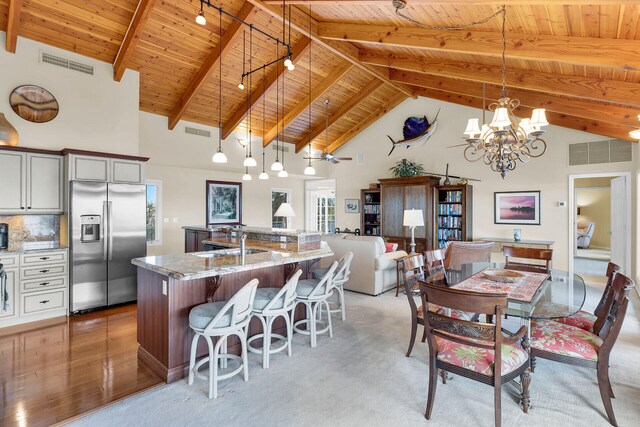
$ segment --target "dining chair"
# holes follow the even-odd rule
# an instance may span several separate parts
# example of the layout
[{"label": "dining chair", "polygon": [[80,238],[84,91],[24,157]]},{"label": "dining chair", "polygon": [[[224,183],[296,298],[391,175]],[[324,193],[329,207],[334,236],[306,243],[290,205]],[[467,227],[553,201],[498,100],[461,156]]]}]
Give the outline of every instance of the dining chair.
[{"label": "dining chair", "polygon": [[475,262],[490,262],[491,254],[494,246],[494,242],[472,242],[452,241],[447,244],[445,251],[445,257],[444,264],[446,269],[459,269],[463,264],[467,264]]},{"label": "dining chair", "polygon": [[[229,378],[242,372],[244,381],[248,381],[247,334],[247,327],[250,321],[257,287],[259,279],[253,279],[242,287],[229,301],[212,302],[198,305],[191,309],[189,316],[189,325],[195,333],[192,342],[190,355],[188,384],[192,386],[195,376],[203,379],[207,378],[198,372],[200,367],[208,361],[209,369],[209,399],[217,398],[217,385],[219,380]],[[226,353],[227,349],[227,338],[233,335],[239,336],[241,347],[241,356]],[[198,341],[202,336],[208,345],[208,355],[196,363],[196,354]],[[239,360],[239,366],[231,372],[222,375],[218,375],[218,363],[222,369],[226,367],[228,359]],[[218,337],[217,343],[213,344],[212,337]]]},{"label": "dining chair", "polygon": [[[417,306],[414,296],[419,294],[419,282],[422,280],[428,280],[429,276],[425,275],[424,266],[424,258],[422,254],[413,254],[403,258],[402,269],[402,273],[403,281],[411,312],[411,332],[409,346],[405,357],[410,357],[413,348],[416,336],[418,324],[424,325],[423,305]],[[469,320],[473,317],[473,314],[457,311],[450,312],[452,316],[457,318]],[[433,304],[428,305],[430,311],[440,312],[444,312],[443,308]],[[426,331],[423,331],[422,342],[426,340]]]},{"label": "dining chair", "polygon": [[602,311],[612,284],[614,275],[621,272],[621,267],[614,263],[610,262],[608,264],[606,273],[607,281],[606,285],[600,300],[593,314],[583,310],[581,310],[571,316],[562,318],[554,319],[555,321],[580,328],[581,329],[590,332],[594,332],[594,330],[598,316]]},{"label": "dining chair", "polygon": [[[503,254],[505,257],[505,268],[523,271],[545,273],[549,273],[552,258],[553,250],[551,249],[529,248],[525,247],[503,246]],[[539,261],[543,261],[543,263],[534,263],[516,262],[510,261],[509,257]]]},{"label": "dining chair", "polygon": [[581,329],[573,326],[550,320],[537,320],[532,322],[531,329],[531,370],[535,369],[537,357],[564,363],[586,367],[596,368],[599,390],[609,421],[612,425],[617,426],[611,400],[614,396],[609,377],[609,359],[611,351],[619,335],[625,316],[629,301],[628,294],[635,284],[631,279],[620,273],[614,275],[611,286],[602,309],[597,317],[593,333]]},{"label": "dining chair", "polygon": [[[520,404],[526,414],[530,405],[529,387],[531,381],[528,350],[518,343],[526,337],[527,328],[523,325],[514,335],[502,329],[501,319],[507,308],[507,294],[491,294],[465,291],[428,284],[419,284],[423,307],[433,304],[465,312],[471,311],[495,316],[495,324],[461,320],[445,314],[428,311],[425,320],[425,328],[429,349],[429,385],[425,418],[430,420],[434,403],[439,369],[448,372],[472,379],[494,387],[494,414],[496,427],[501,425],[501,386],[520,376],[521,384]],[[455,396],[450,397],[455,400]]]}]

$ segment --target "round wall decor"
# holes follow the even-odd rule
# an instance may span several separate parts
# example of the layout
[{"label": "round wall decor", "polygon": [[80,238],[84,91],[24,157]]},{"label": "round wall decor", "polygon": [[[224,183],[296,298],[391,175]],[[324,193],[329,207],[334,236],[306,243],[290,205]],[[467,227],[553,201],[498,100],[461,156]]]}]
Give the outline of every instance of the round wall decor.
[{"label": "round wall decor", "polygon": [[28,121],[36,123],[44,123],[53,120],[57,115],[59,111],[59,105],[55,97],[48,91],[41,87],[33,85],[23,85],[16,88],[11,92],[9,101],[14,112],[22,118]]}]

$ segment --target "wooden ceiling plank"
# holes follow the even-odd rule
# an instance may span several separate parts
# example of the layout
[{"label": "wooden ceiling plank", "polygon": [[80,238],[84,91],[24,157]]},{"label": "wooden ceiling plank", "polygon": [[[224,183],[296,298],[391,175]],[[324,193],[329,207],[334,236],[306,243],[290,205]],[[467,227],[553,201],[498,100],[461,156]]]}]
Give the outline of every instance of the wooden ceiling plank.
[{"label": "wooden ceiling plank", "polygon": [[[409,0],[410,5],[504,5],[521,5],[525,6],[530,5],[542,5],[550,3],[552,0]],[[323,5],[330,6],[338,4],[341,5],[359,5],[363,6],[372,5],[387,6],[391,5],[391,0],[288,0],[286,4],[297,5]],[[638,0],[562,0],[562,4],[573,5],[589,5],[594,3],[614,5],[619,4],[629,4],[636,3]],[[282,0],[263,0],[264,3],[270,5],[277,5],[282,4]]]},{"label": "wooden ceiling plank", "polygon": [[[614,80],[549,73],[519,69],[507,68],[507,86],[547,93],[551,91],[556,94],[594,100],[612,102],[640,107],[640,84]],[[404,70],[487,83],[501,84],[501,67],[497,66],[435,59],[427,57],[391,54],[386,55],[361,49],[360,60],[365,63]]]},{"label": "wooden ceiling plank", "polygon": [[[371,95],[385,83],[378,79],[374,79],[360,90],[356,95],[351,97],[348,102],[339,107],[336,111],[329,115],[328,122],[328,127],[330,127],[355,107]],[[322,134],[327,126],[326,120],[322,120],[311,130],[309,136],[305,141],[304,137],[296,146],[296,153],[298,153],[306,146],[309,141],[313,141]]]},{"label": "wooden ceiling plank", "polygon": [[[283,130],[297,118],[301,114],[305,111],[308,106],[309,101],[306,95],[303,100],[299,102],[289,111],[268,131],[263,135],[263,146],[267,146],[272,141],[276,138],[279,129]],[[314,103],[319,98],[352,68],[353,64],[344,60],[341,64],[328,75],[317,85],[311,89],[311,103]]]},{"label": "wooden ceiling plank", "polygon": [[[386,25],[369,25],[334,22],[318,22],[318,35],[323,39],[345,42],[372,43],[379,45],[414,48],[463,54],[481,55],[499,57],[502,53],[502,41],[500,32],[460,30],[445,31],[413,27],[401,27]],[[509,58],[547,62],[560,62],[592,66],[631,69],[640,69],[640,41],[633,40],[547,35],[517,34],[508,33],[506,55]]]},{"label": "wooden ceiling plank", "polygon": [[[621,125],[604,122],[600,122],[573,116],[548,111],[547,116],[548,121],[553,125],[605,136],[611,138],[616,138],[636,142],[629,137],[628,133],[632,128]],[[413,91],[420,96],[471,107],[482,110],[482,98],[448,92],[440,90],[421,88],[417,88]],[[531,115],[532,109],[521,105],[516,111],[517,115],[525,117]],[[462,131],[465,123],[461,123],[461,130],[460,134],[463,138]]]},{"label": "wooden ceiling plank", "polygon": [[[588,119],[633,126],[637,123],[638,109],[612,104],[559,96],[554,93],[543,93],[517,89],[508,89],[508,96],[513,99],[518,99],[522,105],[533,108],[544,108],[550,111]],[[400,82],[411,85],[478,97],[482,97],[482,87],[476,83],[444,77],[392,70],[391,78]],[[500,97],[501,85],[489,84],[486,88],[486,97],[489,102],[497,101]]]},{"label": "wooden ceiling plank", "polygon": [[[357,47],[349,43],[334,43],[328,40],[318,37],[317,29],[318,23],[314,18],[311,18],[311,26],[309,26],[309,16],[295,7],[292,10],[292,16],[286,21],[291,23],[291,28],[301,33],[339,57],[350,62],[364,72],[389,84],[401,92],[409,96],[413,96],[411,89],[396,83],[389,80],[385,73],[369,65],[361,63],[358,58],[358,51]],[[282,9],[274,5],[268,5],[262,0],[247,0],[273,17],[283,21]]]},{"label": "wooden ceiling plank", "polygon": [[6,36],[6,51],[12,53],[16,53],[17,42],[17,38],[19,30],[20,22],[20,16],[22,5],[22,0],[9,0],[7,21]]},{"label": "wooden ceiling plank", "polygon": [[[330,144],[328,148],[328,153],[333,153],[352,139],[369,126],[405,100],[408,96],[402,93],[399,93],[394,96],[385,103],[372,112],[363,120]],[[413,94],[416,91],[412,91]]]},{"label": "wooden ceiling plank", "polygon": [[130,59],[133,54],[136,45],[139,40],[145,25],[149,18],[152,10],[157,0],[140,0],[130,24],[113,64],[114,70],[114,80],[121,81]]},{"label": "wooden ceiling plank", "polygon": [[[213,48],[196,75],[185,91],[169,117],[168,124],[169,130],[173,129],[187,110],[191,102],[196,96],[198,91],[204,84],[210,75],[211,71],[215,69],[218,65],[220,60],[223,60],[228,53],[229,49],[243,34],[243,24],[234,20],[223,34],[221,42],[221,49],[217,46]],[[257,10],[253,4],[245,1],[238,15],[241,20],[250,23],[255,17]]]},{"label": "wooden ceiling plank", "polygon": [[[271,72],[267,74],[264,84],[261,81],[256,90],[253,91],[249,106],[248,106],[246,100],[238,107],[227,121],[223,124],[222,131],[222,139],[226,139],[240,124],[244,119],[248,109],[254,107],[262,98],[275,84],[277,80],[285,71],[287,67],[273,67]],[[311,42],[310,38],[304,37],[292,47],[292,61],[295,65],[301,57],[307,52]]]}]

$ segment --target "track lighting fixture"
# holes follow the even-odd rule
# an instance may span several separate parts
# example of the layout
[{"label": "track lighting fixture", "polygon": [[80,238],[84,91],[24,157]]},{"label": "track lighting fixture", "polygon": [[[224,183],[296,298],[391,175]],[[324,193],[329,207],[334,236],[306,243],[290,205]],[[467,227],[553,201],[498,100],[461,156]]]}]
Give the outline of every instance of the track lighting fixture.
[{"label": "track lighting fixture", "polygon": [[200,7],[201,5],[200,10],[195,19],[195,22],[200,25],[204,26],[207,23],[206,18],[204,14],[203,8],[203,4],[201,1]]}]

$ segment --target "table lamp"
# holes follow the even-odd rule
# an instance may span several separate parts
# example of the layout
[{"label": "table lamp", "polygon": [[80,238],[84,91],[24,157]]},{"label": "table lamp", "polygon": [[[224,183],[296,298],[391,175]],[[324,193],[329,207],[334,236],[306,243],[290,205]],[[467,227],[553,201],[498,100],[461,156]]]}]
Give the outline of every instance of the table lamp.
[{"label": "table lamp", "polygon": [[404,210],[403,221],[403,225],[410,227],[411,231],[411,243],[410,245],[411,249],[411,253],[415,253],[416,244],[414,235],[415,227],[424,226],[424,221],[423,217],[422,210],[410,209],[412,210]]},{"label": "table lamp", "polygon": [[[274,215],[276,217],[281,217],[288,218],[295,217],[296,215],[292,207],[289,203],[285,202],[281,204],[277,210]],[[288,224],[288,221],[285,222]]]}]

